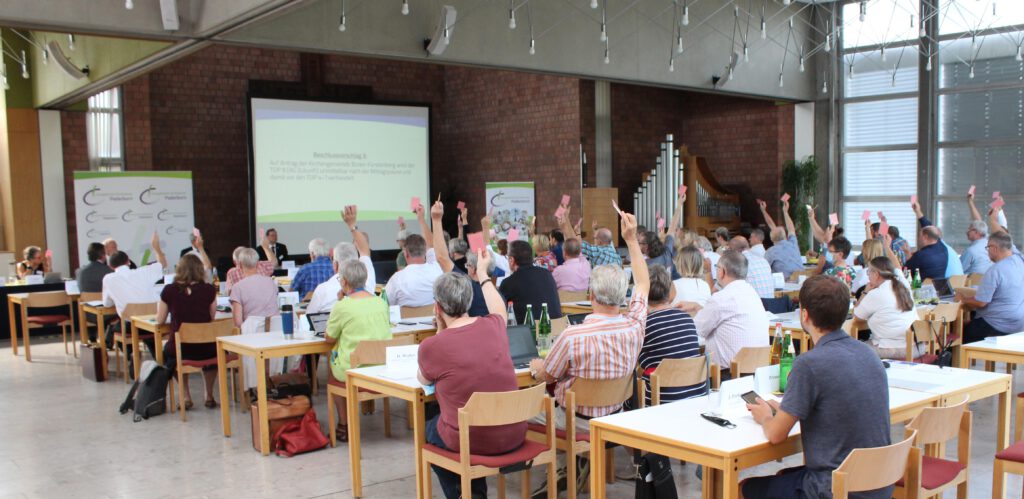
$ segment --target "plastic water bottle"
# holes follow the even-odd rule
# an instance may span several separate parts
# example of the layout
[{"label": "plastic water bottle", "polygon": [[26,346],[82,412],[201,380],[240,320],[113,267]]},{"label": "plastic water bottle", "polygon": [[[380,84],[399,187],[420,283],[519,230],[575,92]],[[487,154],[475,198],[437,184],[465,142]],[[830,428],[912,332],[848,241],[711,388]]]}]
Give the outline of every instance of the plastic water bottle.
[{"label": "plastic water bottle", "polygon": [[518,324],[515,314],[513,303],[512,301],[508,301],[507,314],[507,326],[517,326]]},{"label": "plastic water bottle", "polygon": [[294,336],[294,323],[293,308],[291,304],[286,304],[281,307],[282,326],[285,340],[292,340]]}]

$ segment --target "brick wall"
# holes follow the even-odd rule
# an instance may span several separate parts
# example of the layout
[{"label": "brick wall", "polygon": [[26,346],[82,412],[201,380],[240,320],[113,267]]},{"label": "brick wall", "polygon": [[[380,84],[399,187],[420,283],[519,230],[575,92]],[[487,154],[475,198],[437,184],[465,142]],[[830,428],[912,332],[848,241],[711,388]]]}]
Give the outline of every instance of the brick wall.
[{"label": "brick wall", "polygon": [[79,267],[78,256],[77,225],[76,225],[73,171],[89,171],[86,133],[85,112],[69,111],[61,111],[61,120],[62,148],[64,161],[65,203],[67,215],[67,225],[69,233],[70,268],[75,269]]}]

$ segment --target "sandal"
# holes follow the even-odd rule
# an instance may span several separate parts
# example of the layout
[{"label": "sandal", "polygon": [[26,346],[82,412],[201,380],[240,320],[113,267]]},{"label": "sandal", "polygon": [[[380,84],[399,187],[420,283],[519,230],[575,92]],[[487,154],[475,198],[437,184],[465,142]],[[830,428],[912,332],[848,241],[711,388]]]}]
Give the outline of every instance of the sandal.
[{"label": "sandal", "polygon": [[336,426],[336,440],[339,442],[348,442],[348,437],[347,426],[346,424],[338,423]]},{"label": "sandal", "polygon": [[218,405],[216,401],[211,399],[212,400],[209,400],[205,401],[205,407],[209,409],[213,409],[218,407]]},{"label": "sandal", "polygon": [[[193,407],[193,403],[191,400],[187,400],[184,404],[184,409],[187,410],[191,410]],[[179,409],[180,411],[180,407],[179,405]]]}]

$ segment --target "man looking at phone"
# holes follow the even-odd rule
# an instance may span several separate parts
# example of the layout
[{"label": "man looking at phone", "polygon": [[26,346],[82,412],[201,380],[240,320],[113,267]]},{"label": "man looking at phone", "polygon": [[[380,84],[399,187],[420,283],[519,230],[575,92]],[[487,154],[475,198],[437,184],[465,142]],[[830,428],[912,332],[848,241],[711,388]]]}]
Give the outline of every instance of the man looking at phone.
[{"label": "man looking at phone", "polygon": [[[815,348],[796,357],[789,376],[785,394],[781,404],[758,399],[747,407],[753,417],[763,428],[765,435],[772,444],[782,443],[798,420],[801,425],[805,466],[784,470],[775,476],[751,478],[740,484],[741,496],[747,498],[806,498],[831,497],[831,475],[853,449],[885,446],[890,444],[890,420],[886,373],[880,359],[870,348],[841,330],[849,308],[849,289],[839,280],[820,275],[809,278],[800,289],[800,317],[802,328],[813,337]],[[879,490],[849,495],[860,498],[890,498],[892,486]]]}]

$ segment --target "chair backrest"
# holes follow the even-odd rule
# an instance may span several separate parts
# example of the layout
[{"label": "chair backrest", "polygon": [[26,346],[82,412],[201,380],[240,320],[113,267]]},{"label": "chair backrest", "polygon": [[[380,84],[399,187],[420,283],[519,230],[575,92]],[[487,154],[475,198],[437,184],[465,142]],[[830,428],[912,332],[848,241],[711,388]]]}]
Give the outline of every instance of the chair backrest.
[{"label": "chair backrest", "polygon": [[434,305],[425,305],[427,306],[413,307],[406,307],[404,306],[400,308],[401,318],[407,318],[422,317],[433,316],[434,312]]},{"label": "chair backrest", "polygon": [[560,334],[567,328],[569,324],[567,315],[563,315],[562,317],[556,319],[552,319],[551,332],[552,338],[556,337]]},{"label": "chair backrest", "polygon": [[963,401],[955,405],[942,407],[926,407],[906,427],[907,433],[915,429],[917,433],[914,445],[926,445],[946,442],[958,436],[963,418],[970,413],[966,409],[969,398],[968,394]]},{"label": "chair backrest", "polygon": [[911,328],[913,332],[913,340],[918,343],[931,343],[934,339],[931,327],[931,322],[927,320],[917,320],[912,323]]},{"label": "chair backrest", "polygon": [[559,290],[558,293],[560,303],[575,302],[581,301],[585,301],[589,299],[589,295],[587,291],[578,292]]},{"label": "chair backrest", "polygon": [[790,282],[799,282],[799,276],[803,275],[804,276],[809,277],[813,276],[815,272],[814,269],[795,271],[790,274]]},{"label": "chair backrest", "polygon": [[855,337],[857,336],[856,332],[854,329],[854,319],[848,319],[842,325],[841,329],[849,335]]},{"label": "chair backrest", "polygon": [[932,310],[931,315],[933,319],[938,321],[941,323],[944,318],[948,324],[959,320],[961,309],[959,303],[940,303]]},{"label": "chair backrest", "polygon": [[403,346],[415,344],[415,337],[412,335],[403,335],[389,340],[372,340],[360,341],[353,350],[350,355],[350,367],[354,368],[369,365],[378,365],[385,364],[386,360],[386,348],[390,347]]},{"label": "chair backrest", "polygon": [[967,281],[966,286],[975,286],[980,284],[985,274],[977,273],[972,273],[967,276]]},{"label": "chair backrest", "polygon": [[763,347],[745,347],[741,348],[732,361],[730,368],[730,373],[733,378],[739,377],[744,374],[751,374],[755,372],[757,368],[770,365],[771,359],[771,346],[765,346]]},{"label": "chair backrest", "polygon": [[93,301],[97,301],[102,300],[102,292],[81,292],[78,299],[80,303],[83,303]]},{"label": "chair backrest", "polygon": [[51,292],[37,292],[29,293],[24,302],[24,307],[29,308],[57,307],[69,305],[70,301],[66,291],[53,291]]},{"label": "chair backrest", "polygon": [[903,441],[885,447],[853,449],[843,462],[832,474],[832,491],[834,499],[842,499],[847,498],[850,492],[856,492],[874,490],[894,484],[904,476],[913,441],[917,432],[913,431],[908,438]]},{"label": "chair backrest", "polygon": [[963,287],[967,287],[968,276],[964,275],[951,275],[948,279],[949,286],[952,288]]},{"label": "chair backrest", "polygon": [[529,420],[544,410],[544,400],[546,396],[546,388],[544,384],[540,384],[533,387],[524,389],[504,392],[475,392],[463,407],[458,410],[460,428],[476,426],[496,426],[517,423]]},{"label": "chair backrest", "polygon": [[215,342],[217,337],[239,334],[232,321],[223,320],[206,323],[182,323],[180,328],[175,336],[177,342],[182,344],[203,343],[211,343]]},{"label": "chair backrest", "polygon": [[660,401],[660,389],[689,386],[709,381],[710,376],[709,361],[704,355],[696,357],[681,359],[664,359],[650,376],[651,384],[651,405],[658,405]]},{"label": "chair backrest", "polygon": [[576,378],[569,389],[574,395],[576,406],[595,407],[611,406],[623,403],[632,396],[634,386],[633,382],[635,378],[632,371],[626,375],[617,379],[602,380],[581,378]]},{"label": "chair backrest", "polygon": [[157,302],[151,303],[130,303],[126,305],[122,314],[122,319],[126,319],[130,320],[130,317],[144,315],[152,315],[157,313]]}]

